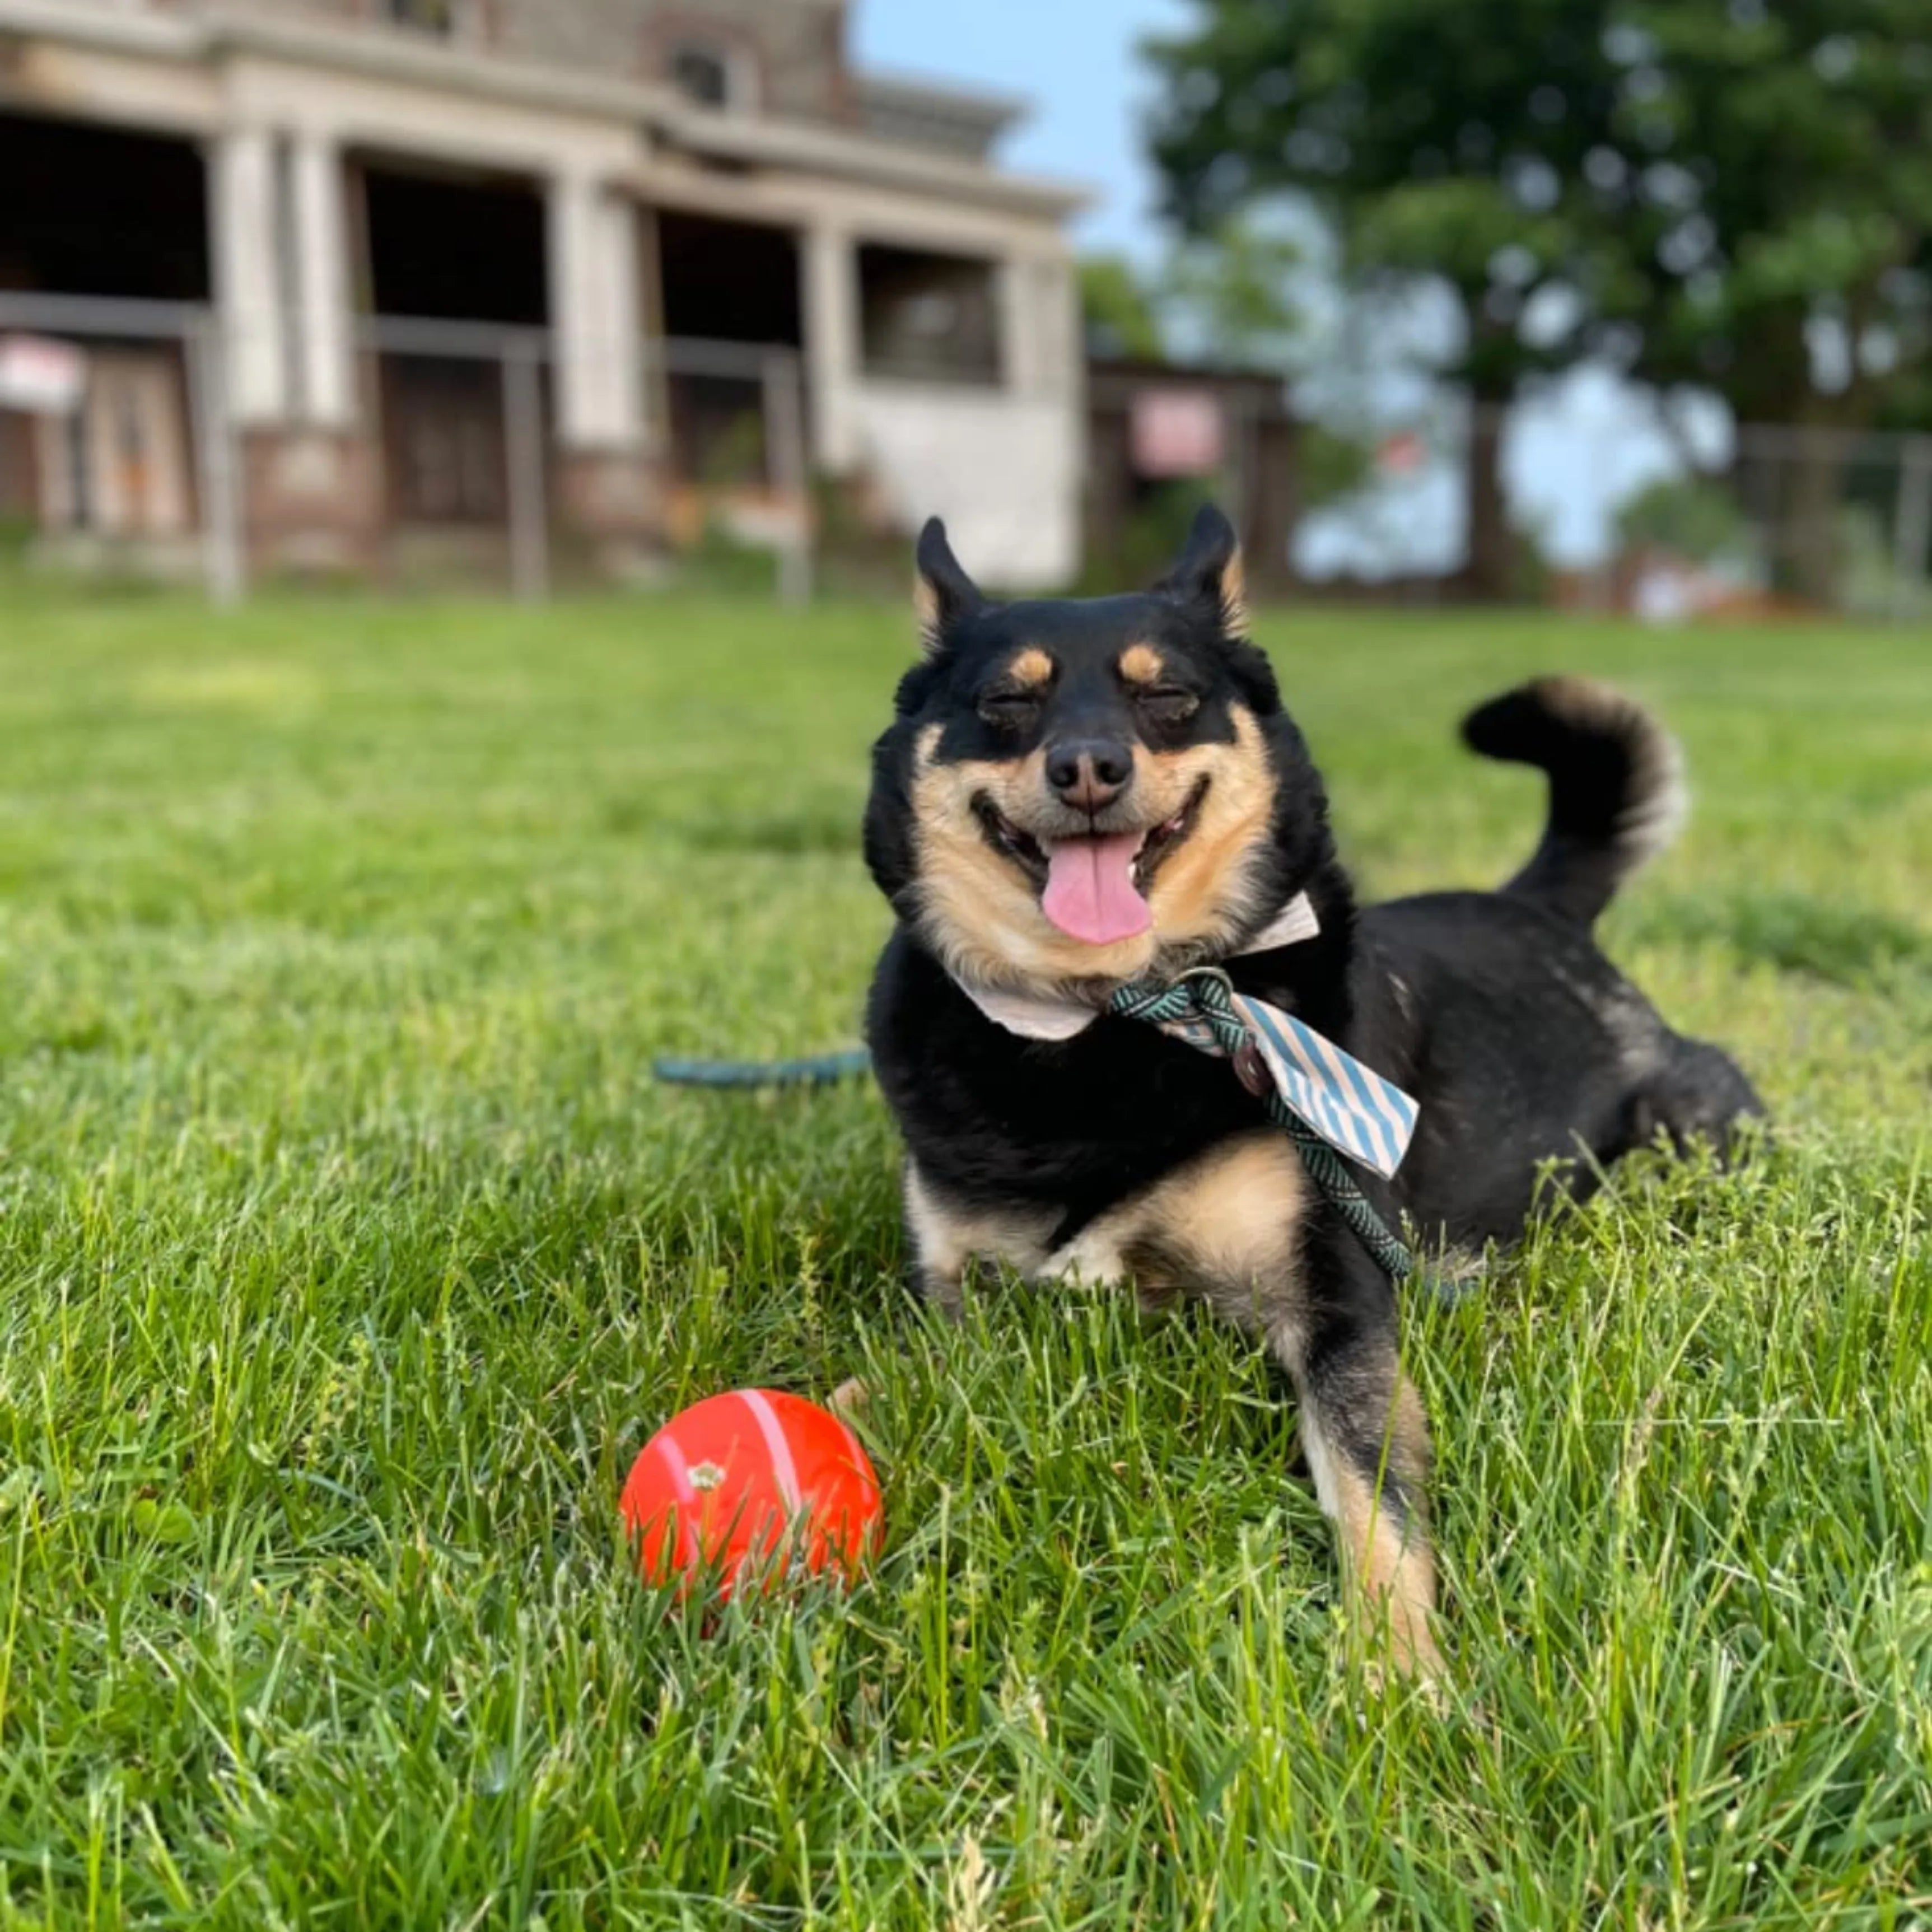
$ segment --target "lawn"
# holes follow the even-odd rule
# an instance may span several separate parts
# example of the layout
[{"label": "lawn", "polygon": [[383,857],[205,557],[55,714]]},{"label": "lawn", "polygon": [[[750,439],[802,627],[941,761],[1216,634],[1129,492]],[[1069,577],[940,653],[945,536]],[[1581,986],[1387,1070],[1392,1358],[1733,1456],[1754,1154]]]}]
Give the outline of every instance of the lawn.
[{"label": "lawn", "polygon": [[[781,1098],[671,1094],[651,1084],[655,1052],[770,1053],[848,1044],[884,916],[856,851],[866,754],[911,637],[901,612],[665,599],[553,610],[274,600],[233,616],[132,597],[84,603],[0,592],[0,1925],[827,1928],[1920,1927],[1932,1922],[1932,637],[1875,630],[1651,632],[1529,617],[1282,615],[1261,628],[1334,788],[1344,842],[1371,892],[1498,880],[1532,845],[1541,802],[1529,775],[1474,766],[1452,743],[1462,706],[1533,669],[1588,668],[1655,699],[1688,741],[1700,803],[1687,839],[1614,910],[1606,941],[1677,1022],[1735,1049],[1784,1124],[1780,1145],[1734,1176],[1631,1170],[1450,1306],[1414,1298],[1408,1353],[1435,1423],[1452,1685],[1446,1709],[1371,1690],[1343,1660],[1330,1548],[1310,1490],[1289,1474],[1293,1413],[1256,1351],[1216,1327],[989,1283],[958,1332],[928,1326],[899,1288],[892,1135],[869,1088]],[[886,1481],[890,1544],[870,1583],[698,1619],[667,1611],[629,1574],[614,1505],[628,1462],[658,1421],[704,1393],[756,1382],[820,1395],[856,1372],[875,1390],[864,1428]]]}]

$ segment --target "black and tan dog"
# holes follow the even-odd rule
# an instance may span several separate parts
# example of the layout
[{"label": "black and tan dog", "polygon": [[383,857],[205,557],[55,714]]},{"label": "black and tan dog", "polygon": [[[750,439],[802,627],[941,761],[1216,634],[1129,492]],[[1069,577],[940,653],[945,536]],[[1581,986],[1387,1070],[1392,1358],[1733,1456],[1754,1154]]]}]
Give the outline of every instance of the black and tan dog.
[{"label": "black and tan dog", "polygon": [[1237,546],[1225,518],[1205,509],[1172,575],[1150,592],[1084,602],[988,602],[960,568],[935,521],[920,542],[918,591],[926,652],[898,686],[895,722],[877,745],[865,840],[868,866],[898,915],[873,986],[868,1028],[878,1075],[906,1138],[906,1220],[926,1294],[956,1310],[968,1261],[988,1257],[1035,1278],[1131,1281],[1150,1298],[1192,1294],[1264,1339],[1299,1392],[1304,1444],[1323,1510],[1337,1523],[1355,1611],[1386,1620],[1396,1664],[1432,1667],[1433,1572],[1424,1520],[1430,1447],[1422,1411],[1400,1364],[1394,1289],[1230,1064],[1104,1006],[1116,988],[1211,962],[1413,1096],[1420,1120],[1393,1183],[1359,1175],[1372,1204],[1437,1242],[1476,1247],[1520,1232],[1546,1163],[1568,1158],[1576,1192],[1607,1163],[1659,1136],[1719,1142],[1758,1104],[1742,1074],[1717,1049],[1677,1036],[1594,946],[1590,928],[1620,883],[1675,831],[1684,798],[1674,742],[1635,704],[1598,685],[1567,678],[1530,685],[1484,705],[1464,725],[1472,748],[1548,773],[1550,818],[1535,856],[1501,892],[1431,894],[1358,911],[1330,835],[1324,788],[1263,653],[1246,640]]}]

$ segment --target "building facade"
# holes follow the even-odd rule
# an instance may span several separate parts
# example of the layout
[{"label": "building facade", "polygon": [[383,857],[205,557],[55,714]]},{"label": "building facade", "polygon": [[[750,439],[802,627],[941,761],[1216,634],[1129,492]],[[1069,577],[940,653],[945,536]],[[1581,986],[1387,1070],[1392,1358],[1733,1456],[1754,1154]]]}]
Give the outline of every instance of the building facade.
[{"label": "building facade", "polygon": [[[492,358],[505,340],[538,344],[546,514],[593,549],[649,544],[675,521],[677,492],[729,463],[758,370],[796,368],[808,445],[796,467],[854,484],[880,517],[908,525],[937,510],[986,575],[1018,588],[1063,582],[1078,568],[1084,413],[1077,294],[1064,226],[1078,191],[1012,174],[991,157],[1017,103],[853,70],[840,0],[0,0],[0,333],[9,293],[208,307],[218,320],[226,403],[239,432],[239,492],[248,550],[262,567],[354,568],[397,527],[455,536],[502,521],[518,422]],[[176,349],[130,341],[97,348],[83,420],[0,418],[0,488],[44,521],[132,520],[154,536],[199,514],[186,374]]]}]

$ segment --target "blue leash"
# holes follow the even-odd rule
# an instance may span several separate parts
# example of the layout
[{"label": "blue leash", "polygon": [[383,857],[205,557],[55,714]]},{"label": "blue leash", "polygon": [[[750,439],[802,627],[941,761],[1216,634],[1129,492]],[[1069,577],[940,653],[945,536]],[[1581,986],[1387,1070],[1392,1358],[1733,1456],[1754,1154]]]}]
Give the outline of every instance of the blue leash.
[{"label": "blue leash", "polygon": [[792,1060],[770,1062],[740,1062],[662,1058],[653,1063],[653,1072],[657,1080],[668,1084],[718,1089],[748,1089],[775,1087],[829,1085],[866,1075],[872,1067],[869,1054],[862,1049]]}]

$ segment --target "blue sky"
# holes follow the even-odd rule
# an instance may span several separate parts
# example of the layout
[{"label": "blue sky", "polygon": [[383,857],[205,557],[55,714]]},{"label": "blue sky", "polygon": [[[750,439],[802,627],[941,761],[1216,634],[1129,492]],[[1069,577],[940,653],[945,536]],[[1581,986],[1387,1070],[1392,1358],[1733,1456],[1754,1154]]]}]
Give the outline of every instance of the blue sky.
[{"label": "blue sky", "polygon": [[856,0],[852,25],[856,53],[862,64],[960,82],[979,82],[1032,99],[1036,112],[1002,150],[1010,165],[1094,184],[1102,198],[1078,228],[1082,246],[1151,254],[1156,243],[1151,209],[1154,182],[1141,155],[1136,117],[1149,88],[1133,48],[1141,36],[1185,24],[1192,10],[1182,0],[972,0],[970,6],[947,7],[940,0]]}]

